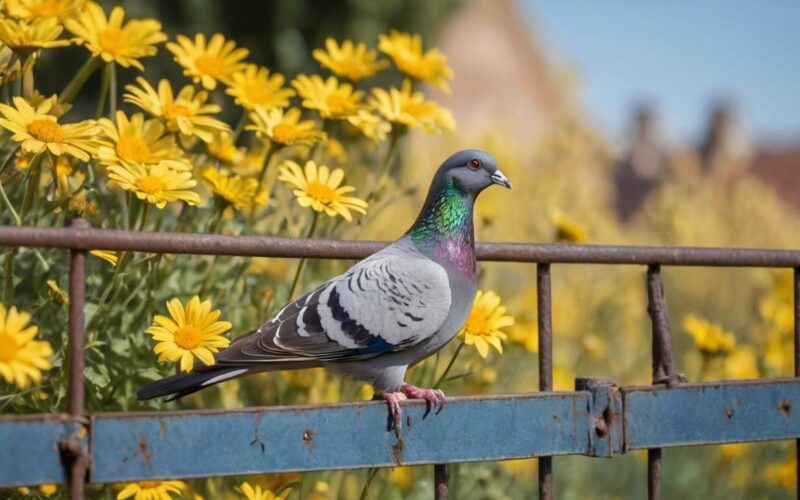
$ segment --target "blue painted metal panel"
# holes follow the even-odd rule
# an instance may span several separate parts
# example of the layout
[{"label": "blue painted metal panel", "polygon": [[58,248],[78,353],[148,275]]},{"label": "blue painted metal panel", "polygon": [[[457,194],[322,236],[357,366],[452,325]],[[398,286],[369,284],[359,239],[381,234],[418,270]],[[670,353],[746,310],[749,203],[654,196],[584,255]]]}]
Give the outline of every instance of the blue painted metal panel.
[{"label": "blue painted metal panel", "polygon": [[753,441],[790,439],[800,437],[800,382],[796,379],[779,379],[770,381],[726,382],[711,384],[684,384],[668,389],[647,387],[622,389],[624,413],[624,445],[626,450],[660,447]]},{"label": "blue painted metal panel", "polygon": [[93,482],[107,482],[150,478],[187,477],[289,471],[355,468],[373,466],[508,459],[544,455],[588,453],[589,392],[532,394],[486,398],[452,398],[442,413],[422,419],[424,404],[409,401],[402,406],[412,425],[405,425],[401,442],[387,429],[387,410],[383,403],[367,402],[308,407],[262,408],[231,412],[170,412],[96,415],[92,420]]},{"label": "blue painted metal panel", "polygon": [[0,443],[2,447],[0,454],[0,485],[7,487],[53,483],[66,482],[66,473],[61,463],[57,445],[61,438],[70,435],[77,425],[67,421],[65,416],[48,416],[14,417],[0,417]]}]

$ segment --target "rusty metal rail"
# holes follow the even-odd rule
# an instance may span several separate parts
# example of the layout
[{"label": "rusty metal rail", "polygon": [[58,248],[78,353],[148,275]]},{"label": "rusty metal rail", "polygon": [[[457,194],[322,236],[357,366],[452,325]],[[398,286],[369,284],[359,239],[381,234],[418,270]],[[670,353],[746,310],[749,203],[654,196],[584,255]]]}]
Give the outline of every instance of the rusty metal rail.
[{"label": "rusty metal rail", "polygon": [[[67,415],[0,416],[0,440],[7,448],[0,456],[0,487],[58,482],[69,482],[71,499],[83,498],[85,484],[155,478],[393,466],[399,464],[434,464],[435,498],[448,498],[448,463],[539,457],[539,497],[554,498],[552,455],[576,454],[603,457],[636,449],[648,449],[648,494],[651,499],[661,498],[661,447],[784,439],[800,439],[800,389],[800,251],[755,249],[548,245],[512,243],[479,244],[477,251],[480,260],[536,263],[539,351],[539,394],[454,399],[444,413],[423,420],[423,404],[405,402],[412,425],[406,432],[400,453],[391,433],[385,431],[385,407],[378,401],[304,407],[253,408],[236,411],[194,411],[143,413],[86,414],[84,405],[83,350],[86,251],[95,249],[180,254],[343,259],[360,259],[386,246],[385,242],[300,239],[270,237],[131,232],[90,228],[79,219],[66,228],[0,227],[0,246],[70,249],[69,392]],[[679,379],[672,358],[672,340],[661,273],[661,266],[770,267],[795,269],[795,379],[689,384]],[[577,379],[575,391],[551,392],[553,339],[550,271],[553,264],[617,264],[646,266],[645,288],[652,325],[653,387],[618,387],[607,381]],[[184,445],[200,434],[205,437],[203,448],[187,453]]]}]

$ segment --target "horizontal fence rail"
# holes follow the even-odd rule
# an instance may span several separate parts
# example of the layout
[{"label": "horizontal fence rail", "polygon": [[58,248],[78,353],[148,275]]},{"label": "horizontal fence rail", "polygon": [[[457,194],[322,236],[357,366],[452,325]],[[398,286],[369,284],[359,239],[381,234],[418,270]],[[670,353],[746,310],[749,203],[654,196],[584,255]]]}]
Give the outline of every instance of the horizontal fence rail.
[{"label": "horizontal fence rail", "polygon": [[[0,246],[19,247],[42,247],[87,250],[133,251],[157,253],[267,257],[339,259],[361,259],[385,247],[388,242],[308,239],[262,236],[233,236],[202,234],[147,232],[132,232],[120,230],[77,228],[15,227],[2,226],[0,230]],[[791,268],[800,267],[800,251],[743,248],[674,247],[502,243],[478,243],[476,247],[478,260],[506,262],[593,264],[659,264],[673,266],[761,267],[776,267]]]},{"label": "horizontal fence rail", "polygon": [[[92,464],[90,482],[102,483],[139,480],[285,472],[499,460],[573,454],[601,457],[640,449],[786,439],[800,437],[800,381],[795,379],[687,384],[669,388],[663,386],[617,387],[609,382],[578,379],[585,390],[482,397],[452,397],[445,412],[424,417],[425,403],[410,400],[403,404],[409,423],[400,440],[387,430],[386,405],[379,401],[292,407],[267,407],[227,410],[103,413],[90,416],[90,432],[81,438]],[[6,449],[0,456],[0,486],[8,486],[66,482],[67,478],[58,450],[59,441],[77,428],[67,415],[0,417],[0,440]]]},{"label": "horizontal fence rail", "polygon": [[[120,231],[90,228],[86,222],[76,219],[68,228],[0,227],[0,246],[54,248],[70,250],[69,393],[67,414],[0,417],[0,487],[68,482],[71,500],[83,498],[85,484],[154,479],[425,464],[434,464],[434,497],[447,499],[448,463],[539,457],[539,498],[553,499],[553,455],[576,454],[603,458],[634,450],[648,449],[648,499],[661,499],[661,449],[669,447],[800,438],[800,251],[736,248],[665,247],[491,243],[476,245],[479,260],[536,263],[539,355],[539,393],[482,397],[450,398],[445,412],[425,417],[425,404],[414,401],[402,402],[408,419],[402,437],[388,430],[386,407],[381,401],[327,405],[191,411],[86,414],[84,409],[83,350],[86,251],[91,250],[254,257],[361,259],[385,247],[387,242]],[[794,269],[795,378],[711,383],[686,383],[674,368],[672,339],[661,272],[661,266],[765,267]],[[577,378],[575,391],[553,392],[551,264],[617,264],[646,266],[645,287],[652,326],[653,386],[621,387],[607,381]]]}]

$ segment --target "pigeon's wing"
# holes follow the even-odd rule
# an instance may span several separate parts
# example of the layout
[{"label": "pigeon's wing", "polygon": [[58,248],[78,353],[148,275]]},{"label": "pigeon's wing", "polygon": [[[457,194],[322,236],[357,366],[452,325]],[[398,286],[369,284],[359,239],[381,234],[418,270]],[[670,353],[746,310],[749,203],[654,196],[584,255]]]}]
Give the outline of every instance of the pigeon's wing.
[{"label": "pigeon's wing", "polygon": [[381,252],[357,264],[347,272],[286,306],[274,317],[254,332],[235,341],[217,356],[220,363],[239,364],[313,360],[322,362],[373,357],[384,353],[403,350],[433,336],[444,322],[451,305],[451,293],[446,272],[440,265],[421,256],[411,256],[390,252]]}]

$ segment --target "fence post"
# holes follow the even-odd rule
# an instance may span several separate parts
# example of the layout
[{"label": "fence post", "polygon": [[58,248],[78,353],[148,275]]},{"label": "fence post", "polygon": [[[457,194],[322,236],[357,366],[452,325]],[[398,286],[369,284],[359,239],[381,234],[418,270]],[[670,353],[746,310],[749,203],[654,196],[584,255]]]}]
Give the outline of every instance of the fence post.
[{"label": "fence post", "polygon": [[[72,249],[70,256],[69,285],[68,376],[68,412],[70,417],[77,425],[80,433],[85,427],[84,349],[85,345],[84,333],[85,271],[86,250]],[[61,451],[69,470],[69,500],[83,500],[84,490],[89,462],[89,459],[78,436],[73,435],[64,439],[61,443]],[[70,224],[71,229],[84,229],[90,227],[87,221],[75,218]]]},{"label": "fence post", "polygon": [[[652,328],[652,384],[666,383],[670,386],[677,381],[674,368],[672,352],[672,341],[667,308],[663,288],[660,265],[648,265],[647,274],[648,312],[651,318]],[[661,492],[662,450],[658,448],[648,449],[648,499],[653,500],[661,500]]]},{"label": "fence post", "polygon": [[[794,323],[794,373],[795,377],[800,377],[800,268],[795,267],[793,275],[793,301]],[[796,496],[800,500],[800,439],[796,439]]]},{"label": "fence post", "polygon": [[[537,268],[537,299],[539,366],[539,391],[552,391],[553,387],[552,374],[553,370],[552,361],[552,324],[550,263],[538,263]],[[538,462],[539,488],[539,499],[544,500],[553,500],[552,457],[539,457]]]}]

